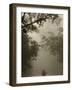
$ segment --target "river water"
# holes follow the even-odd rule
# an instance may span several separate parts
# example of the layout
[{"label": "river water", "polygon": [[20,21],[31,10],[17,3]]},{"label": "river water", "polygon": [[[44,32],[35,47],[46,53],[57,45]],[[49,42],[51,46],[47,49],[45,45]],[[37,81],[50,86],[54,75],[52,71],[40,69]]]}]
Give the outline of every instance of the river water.
[{"label": "river water", "polygon": [[49,51],[43,48],[40,48],[38,52],[38,56],[37,57],[35,61],[34,59],[31,63],[32,65],[31,72],[31,76],[41,76],[44,71],[45,75],[62,75],[63,73],[63,63],[58,61],[57,57],[53,55],[50,55]]}]

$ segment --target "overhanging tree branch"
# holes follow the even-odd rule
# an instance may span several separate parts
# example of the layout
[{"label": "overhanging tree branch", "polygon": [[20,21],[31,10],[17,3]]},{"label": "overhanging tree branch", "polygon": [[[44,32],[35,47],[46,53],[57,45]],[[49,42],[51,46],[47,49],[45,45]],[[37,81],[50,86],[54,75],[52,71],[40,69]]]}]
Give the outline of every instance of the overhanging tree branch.
[{"label": "overhanging tree branch", "polygon": [[38,22],[43,21],[49,18],[50,17],[45,17],[47,18],[41,18],[37,20],[35,20],[35,21],[30,23],[23,26],[23,28],[29,26],[29,25],[33,25],[33,24]]}]

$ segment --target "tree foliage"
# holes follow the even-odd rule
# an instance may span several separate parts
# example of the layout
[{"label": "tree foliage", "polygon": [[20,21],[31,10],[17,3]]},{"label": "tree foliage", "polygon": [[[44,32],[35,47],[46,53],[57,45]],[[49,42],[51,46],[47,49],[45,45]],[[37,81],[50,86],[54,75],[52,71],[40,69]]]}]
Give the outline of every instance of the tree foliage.
[{"label": "tree foliage", "polygon": [[58,14],[53,14],[39,13],[23,13],[22,18],[21,20],[22,24],[21,26],[23,31],[25,32],[32,31],[36,31],[37,33],[38,27],[36,26],[43,26],[44,22],[46,22],[48,18],[49,19],[53,22],[52,23],[55,21],[56,23],[56,19],[60,18],[59,17]]},{"label": "tree foliage", "polygon": [[[29,39],[28,35],[25,33],[24,34],[22,30],[22,76],[25,76],[30,75],[28,73],[32,66],[31,64],[31,60],[36,60],[35,56],[36,57],[37,56],[38,46],[37,42],[33,41],[33,40],[30,42]],[[29,43],[30,43],[31,44],[30,46]]]}]

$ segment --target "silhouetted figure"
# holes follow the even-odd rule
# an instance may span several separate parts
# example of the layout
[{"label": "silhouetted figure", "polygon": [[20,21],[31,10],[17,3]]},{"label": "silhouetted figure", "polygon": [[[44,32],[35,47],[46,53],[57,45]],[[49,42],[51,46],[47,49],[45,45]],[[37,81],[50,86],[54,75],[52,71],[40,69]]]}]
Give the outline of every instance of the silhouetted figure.
[{"label": "silhouetted figure", "polygon": [[46,71],[44,70],[42,70],[42,76],[45,76],[46,75]]}]

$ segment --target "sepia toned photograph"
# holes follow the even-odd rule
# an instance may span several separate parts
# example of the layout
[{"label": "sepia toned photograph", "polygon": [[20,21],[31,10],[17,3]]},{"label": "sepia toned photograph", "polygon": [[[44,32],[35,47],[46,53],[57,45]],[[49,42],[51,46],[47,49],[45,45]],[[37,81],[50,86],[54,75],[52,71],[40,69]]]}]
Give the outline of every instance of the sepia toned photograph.
[{"label": "sepia toned photograph", "polygon": [[32,13],[22,12],[21,15],[21,32],[22,38],[21,36],[22,40],[22,77],[39,76],[57,75],[63,75],[63,15],[61,14],[39,13]]}]

